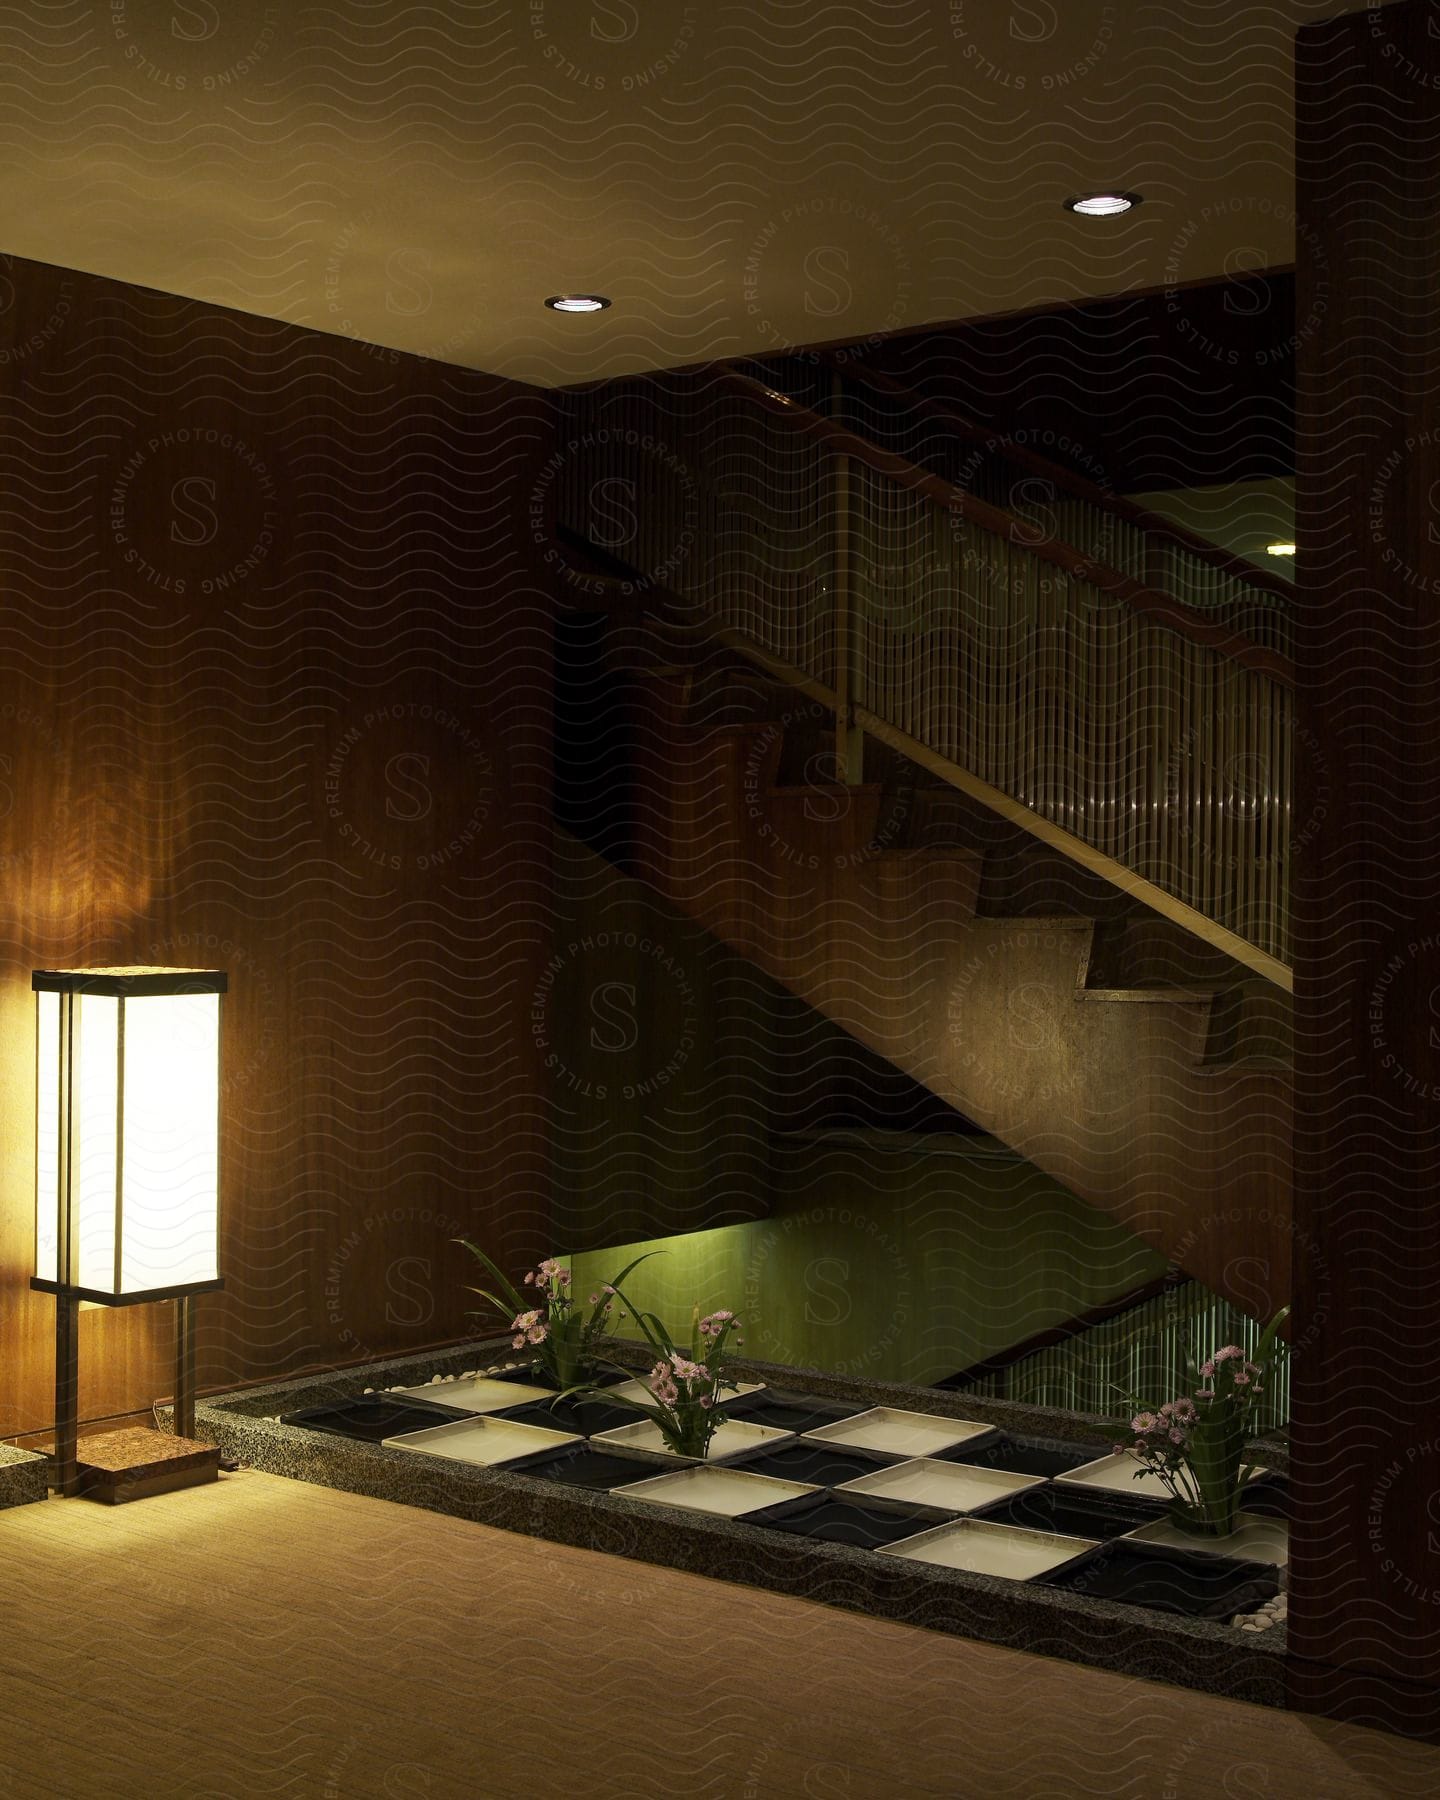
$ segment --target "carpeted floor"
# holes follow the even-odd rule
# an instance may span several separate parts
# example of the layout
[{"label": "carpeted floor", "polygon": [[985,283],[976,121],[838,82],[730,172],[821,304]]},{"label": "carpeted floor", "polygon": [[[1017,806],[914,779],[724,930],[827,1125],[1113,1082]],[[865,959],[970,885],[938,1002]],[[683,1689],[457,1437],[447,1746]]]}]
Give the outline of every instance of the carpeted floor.
[{"label": "carpeted floor", "polygon": [[362,1796],[386,1800],[854,1800],[909,1795],[1001,1800],[1100,1795],[1119,1800],[1431,1795],[1440,1791],[1440,1749],[1120,1678],[249,1472],[212,1486],[114,1508],[57,1499],[0,1513],[0,1795],[21,1797]]}]

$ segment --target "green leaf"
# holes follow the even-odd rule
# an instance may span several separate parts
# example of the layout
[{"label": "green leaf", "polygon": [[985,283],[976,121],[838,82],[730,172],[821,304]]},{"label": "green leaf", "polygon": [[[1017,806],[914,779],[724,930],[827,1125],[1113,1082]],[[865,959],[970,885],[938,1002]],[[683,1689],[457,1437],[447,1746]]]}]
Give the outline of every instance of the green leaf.
[{"label": "green leaf", "polygon": [[467,1285],[466,1291],[474,1293],[486,1301],[498,1312],[508,1320],[513,1319],[521,1311],[526,1310],[523,1306],[518,1307],[507,1304],[497,1297],[480,1288]]},{"label": "green leaf", "polygon": [[618,1289],[631,1272],[646,1260],[656,1255],[666,1254],[659,1251],[651,1251],[643,1254],[636,1258],[606,1285]]},{"label": "green leaf", "polygon": [[[454,1240],[466,1248],[486,1269],[512,1304],[512,1315],[522,1311],[529,1310],[518,1291],[499,1267],[478,1245],[465,1237]],[[480,1289],[471,1289],[480,1293],[493,1304],[500,1305],[492,1296]]]},{"label": "green leaf", "polygon": [[1270,1321],[1257,1345],[1254,1356],[1249,1359],[1266,1371],[1272,1361],[1283,1354],[1288,1354],[1288,1346],[1278,1339],[1279,1328],[1292,1310],[1287,1304]]}]

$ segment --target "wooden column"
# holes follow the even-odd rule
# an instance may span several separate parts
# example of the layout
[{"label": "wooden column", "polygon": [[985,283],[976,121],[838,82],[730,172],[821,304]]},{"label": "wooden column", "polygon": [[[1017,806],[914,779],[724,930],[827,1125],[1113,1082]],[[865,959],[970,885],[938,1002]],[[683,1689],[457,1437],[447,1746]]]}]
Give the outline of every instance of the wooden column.
[{"label": "wooden column", "polygon": [[1294,894],[1296,1009],[1294,1532],[1289,1630],[1291,1694],[1295,1706],[1420,1735],[1440,1738],[1440,854],[1440,75],[1440,5],[1398,4],[1309,26],[1298,34],[1297,320],[1299,441],[1297,822]]}]

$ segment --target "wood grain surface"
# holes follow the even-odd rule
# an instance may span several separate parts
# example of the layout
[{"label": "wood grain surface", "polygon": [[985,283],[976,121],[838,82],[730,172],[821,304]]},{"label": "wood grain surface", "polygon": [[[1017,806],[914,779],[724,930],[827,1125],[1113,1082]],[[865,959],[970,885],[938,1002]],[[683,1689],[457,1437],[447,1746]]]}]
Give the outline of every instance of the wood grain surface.
[{"label": "wood grain surface", "polygon": [[[419,1346],[466,1332],[465,1272],[450,1239],[469,1231],[519,1269],[542,1247],[548,1181],[542,1074],[527,1012],[549,933],[549,616],[535,572],[526,501],[546,454],[547,413],[539,396],[475,373],[10,258],[0,372],[8,428],[0,445],[0,863],[6,892],[0,979],[0,1436],[45,1428],[51,1419],[52,1302],[27,1289],[33,1267],[34,967],[99,963],[213,964],[229,972],[223,1112],[225,1293],[199,1302],[201,1385]],[[93,1418],[143,1409],[170,1390],[170,1307],[81,1319],[82,1413]]]},{"label": "wood grain surface", "polygon": [[106,1793],[362,1800],[553,1800],[580,1792],[600,1800],[929,1800],[1065,1800],[1089,1794],[1132,1800],[1210,1800],[1225,1793],[1291,1800],[1419,1800],[1440,1788],[1440,1751],[1351,1726],[1230,1702],[987,1646],[256,1473],[114,1509],[57,1499],[0,1516],[0,1706],[12,1751],[0,1766],[4,1800]]}]

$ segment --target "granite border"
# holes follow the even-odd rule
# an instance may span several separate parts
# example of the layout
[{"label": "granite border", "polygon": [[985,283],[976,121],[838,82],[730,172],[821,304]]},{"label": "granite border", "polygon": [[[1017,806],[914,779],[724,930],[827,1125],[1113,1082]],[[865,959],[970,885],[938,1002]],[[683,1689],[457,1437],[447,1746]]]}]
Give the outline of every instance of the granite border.
[{"label": "granite border", "polygon": [[[545,1540],[758,1587],[892,1621],[1263,1705],[1284,1706],[1284,1627],[1250,1635],[1218,1623],[1168,1616],[1073,1593],[878,1556],[867,1550],[807,1540],[707,1514],[674,1512],[609,1493],[572,1488],[518,1471],[450,1463],[276,1422],[278,1414],[400,1385],[422,1385],[433,1378],[509,1360],[506,1340],[491,1340],[211,1397],[198,1406],[196,1433],[240,1463],[276,1475],[437,1512]],[[780,1387],[873,1404],[903,1406],[1067,1441],[1095,1443],[1096,1418],[890,1382],[856,1380],[744,1361],[736,1374]],[[643,1360],[640,1348],[626,1346],[616,1359],[632,1366]],[[643,1462],[674,1466],[658,1456]]]}]

